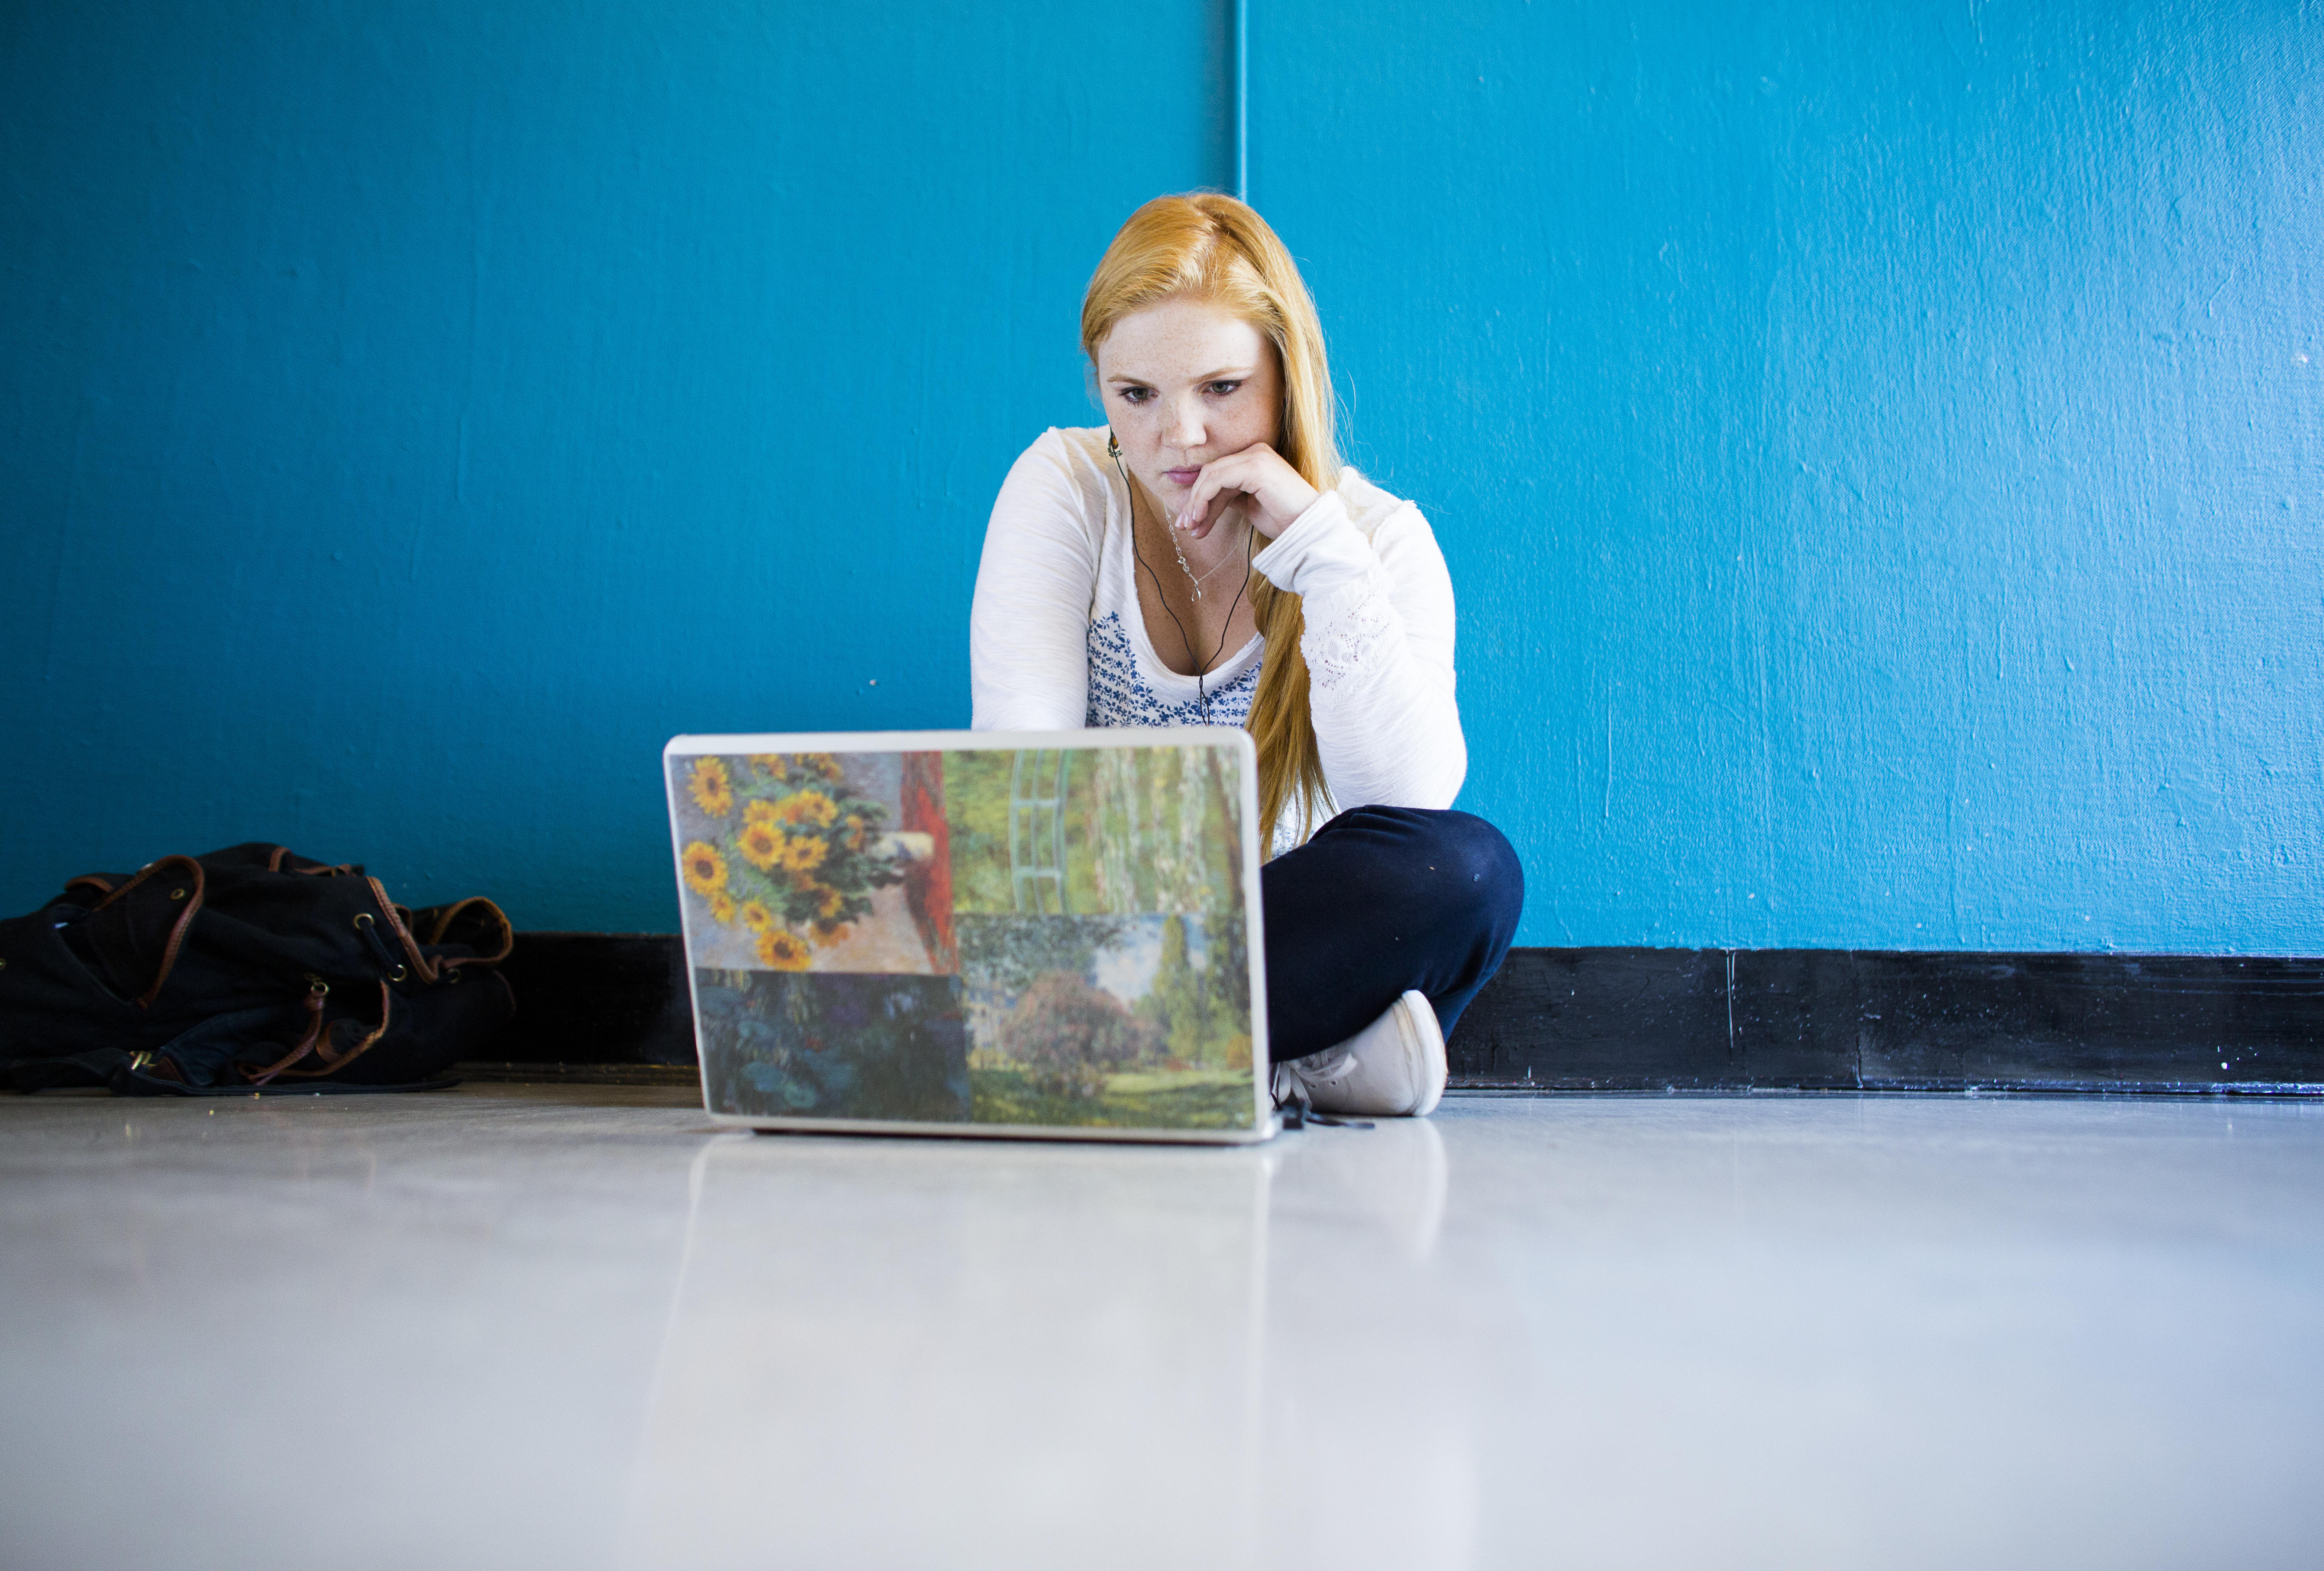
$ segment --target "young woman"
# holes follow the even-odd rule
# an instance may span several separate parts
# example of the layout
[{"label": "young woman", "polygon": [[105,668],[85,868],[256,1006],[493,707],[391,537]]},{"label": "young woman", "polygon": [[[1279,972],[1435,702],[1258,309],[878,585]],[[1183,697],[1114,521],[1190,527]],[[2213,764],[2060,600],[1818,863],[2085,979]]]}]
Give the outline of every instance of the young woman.
[{"label": "young woman", "polygon": [[1047,431],[1019,458],[1000,492],[984,543],[970,626],[974,727],[1007,730],[1201,723],[1246,725],[1256,741],[1262,825],[1273,854],[1262,869],[1268,1025],[1277,1101],[1334,1114],[1422,1115],[1434,1107],[1446,1079],[1443,1034],[1506,954],[1522,904],[1522,871],[1506,839],[1480,818],[1450,810],[1467,763],[1454,694],[1454,602],[1443,560],[1420,512],[1339,463],[1323,335],[1310,296],[1287,251],[1255,211],[1230,197],[1199,193],[1149,201],[1127,221],[1101,261],[1083,302],[1082,335],[1110,426]]}]

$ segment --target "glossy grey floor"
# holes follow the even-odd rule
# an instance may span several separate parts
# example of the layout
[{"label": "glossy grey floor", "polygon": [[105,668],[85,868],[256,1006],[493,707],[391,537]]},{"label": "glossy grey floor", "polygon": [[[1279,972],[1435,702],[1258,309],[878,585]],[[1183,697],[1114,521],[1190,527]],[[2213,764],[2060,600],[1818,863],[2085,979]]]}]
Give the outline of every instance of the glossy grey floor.
[{"label": "glossy grey floor", "polygon": [[1431,1121],[1299,1133],[1250,1152],[729,1135],[650,1090],[482,1087],[426,1097],[177,1103],[48,1098],[0,1102],[2,1562],[12,1567],[1177,1566],[2314,1566],[2323,1555],[2324,1107],[2286,1103],[1847,1098],[1452,1098]]}]

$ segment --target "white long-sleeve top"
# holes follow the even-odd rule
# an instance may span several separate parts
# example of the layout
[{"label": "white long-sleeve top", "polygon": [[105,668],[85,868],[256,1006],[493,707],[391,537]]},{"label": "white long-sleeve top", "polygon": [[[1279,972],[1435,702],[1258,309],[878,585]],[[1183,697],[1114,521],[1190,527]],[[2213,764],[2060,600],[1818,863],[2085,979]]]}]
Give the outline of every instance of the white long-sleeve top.
[{"label": "white long-sleeve top", "polygon": [[[1155,656],[1137,600],[1130,500],[1098,428],[1050,428],[1017,459],[1001,490],[985,537],[970,620],[973,729],[1053,730],[1110,725],[1242,724],[1264,658],[1264,639],[1256,637],[1199,679],[1173,673]],[[1449,808],[1465,777],[1466,749],[1455,700],[1453,594],[1443,556],[1420,510],[1345,468],[1338,482],[1252,559],[1255,571],[1302,599],[1312,713],[1332,811],[1363,804]],[[1305,838],[1298,824],[1277,825],[1277,852]],[[1175,572],[1175,558],[1154,566]]]}]

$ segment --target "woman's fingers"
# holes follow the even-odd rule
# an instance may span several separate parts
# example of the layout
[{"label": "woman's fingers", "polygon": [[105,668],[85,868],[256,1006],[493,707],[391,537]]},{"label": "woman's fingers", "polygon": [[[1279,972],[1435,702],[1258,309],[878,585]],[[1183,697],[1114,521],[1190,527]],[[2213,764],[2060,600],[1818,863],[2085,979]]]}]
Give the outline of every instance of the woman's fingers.
[{"label": "woman's fingers", "polygon": [[1174,522],[1174,527],[1199,540],[1206,537],[1217,518],[1234,495],[1241,494],[1239,490],[1231,491],[1231,467],[1241,455],[1236,455],[1204,465]]},{"label": "woman's fingers", "polygon": [[1277,453],[1263,443],[1204,465],[1176,524],[1196,539],[1204,538],[1227,510],[1246,497],[1252,504],[1245,510],[1259,534],[1271,538],[1314,501],[1317,493]]},{"label": "woman's fingers", "polygon": [[1230,475],[1213,473],[1214,470],[1232,460],[1224,460],[1206,468],[1197,482],[1184,514],[1182,527],[1194,539],[1205,539],[1224,512],[1247,493]]}]

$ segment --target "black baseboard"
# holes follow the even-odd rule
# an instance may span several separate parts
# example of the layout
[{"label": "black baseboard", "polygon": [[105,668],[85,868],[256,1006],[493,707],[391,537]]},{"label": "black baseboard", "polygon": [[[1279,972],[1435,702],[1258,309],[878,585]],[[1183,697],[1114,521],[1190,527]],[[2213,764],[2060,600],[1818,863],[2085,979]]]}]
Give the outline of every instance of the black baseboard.
[{"label": "black baseboard", "polygon": [[545,932],[518,933],[512,953],[502,968],[517,998],[517,1012],[493,1055],[512,1063],[571,1064],[694,1064],[696,1053],[680,942],[677,935]]},{"label": "black baseboard", "polygon": [[[1525,1091],[1981,1090],[2324,1094],[2324,959],[1815,951],[1517,949],[1462,1017],[1448,1045],[1454,1088]],[[494,1056],[508,1065],[689,1065],[696,1058],[679,943],[669,934],[521,933],[506,967],[520,1012]]]},{"label": "black baseboard", "polygon": [[1821,951],[1533,950],[1517,950],[1462,1018],[1450,1045],[1454,1083],[1477,1088],[1563,1090],[2002,1090],[2324,1093],[2324,960],[2237,957]]}]

